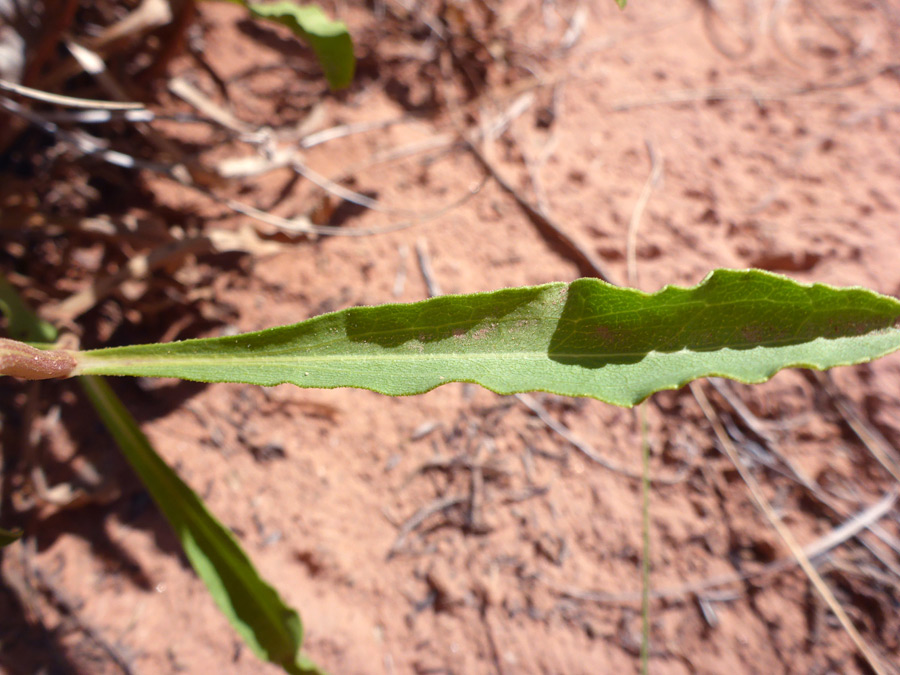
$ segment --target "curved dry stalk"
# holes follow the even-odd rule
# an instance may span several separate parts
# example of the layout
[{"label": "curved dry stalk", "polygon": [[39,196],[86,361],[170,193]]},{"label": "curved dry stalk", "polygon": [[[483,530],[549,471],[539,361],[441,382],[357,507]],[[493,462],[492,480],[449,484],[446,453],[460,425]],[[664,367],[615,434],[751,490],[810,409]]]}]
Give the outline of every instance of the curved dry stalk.
[{"label": "curved dry stalk", "polygon": [[[693,597],[710,594],[714,589],[725,587],[774,574],[793,568],[799,563],[795,557],[784,557],[771,562],[756,570],[727,573],[703,578],[676,586],[653,589],[650,594],[652,599],[663,600],[671,604],[688,601]],[[877,521],[889,514],[898,501],[898,492],[895,490],[884,495],[880,500],[855,514],[820,538],[804,547],[803,551],[811,559],[823,556],[844,542],[860,535],[864,530],[876,527]],[[614,605],[633,605],[641,600],[641,591],[609,592],[584,590],[547,583],[550,587],[567,597],[592,603]]]},{"label": "curved dry stalk", "polygon": [[301,234],[311,234],[323,236],[340,236],[357,237],[394,232],[406,229],[441,216],[462,205],[479,193],[487,179],[483,177],[480,182],[472,187],[466,194],[449,204],[429,212],[422,212],[417,217],[401,222],[379,227],[365,228],[348,228],[330,225],[315,225],[305,216],[293,219],[283,218],[231,199],[219,197],[210,191],[195,185],[189,185],[205,195],[223,204],[232,210],[259,221],[290,233]]},{"label": "curved dry stalk", "polygon": [[812,564],[808,556],[764,495],[758,482],[751,472],[743,465],[737,452],[711,405],[703,390],[696,382],[692,382],[689,386],[704,414],[712,426],[724,452],[729,458],[746,484],[753,500],[788,548],[798,564],[835,615],[843,628],[862,656],[877,675],[889,675],[879,657],[858,631],[829,587]]},{"label": "curved dry stalk", "polygon": [[626,249],[626,263],[628,283],[631,287],[638,288],[638,279],[636,255],[637,241],[637,234],[642,217],[654,189],[663,176],[663,159],[657,154],[652,143],[647,139],[646,146],[651,164],[651,171],[635,204],[628,227]]},{"label": "curved dry stalk", "polygon": [[99,110],[114,110],[118,111],[133,110],[145,110],[144,104],[137,102],[127,102],[107,101],[74,97],[50,93],[8,81],[0,78],[0,90],[8,91],[30,99],[66,107]]}]

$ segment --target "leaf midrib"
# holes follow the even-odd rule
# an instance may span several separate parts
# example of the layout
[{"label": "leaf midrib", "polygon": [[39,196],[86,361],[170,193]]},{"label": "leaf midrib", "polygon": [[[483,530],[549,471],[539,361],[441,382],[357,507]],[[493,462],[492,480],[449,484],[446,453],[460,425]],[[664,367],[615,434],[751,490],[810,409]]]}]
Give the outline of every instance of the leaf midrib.
[{"label": "leaf midrib", "polygon": [[830,338],[820,336],[804,342],[789,340],[734,344],[721,347],[705,349],[694,349],[684,348],[670,351],[650,350],[646,351],[574,353],[549,352],[545,350],[488,352],[419,353],[406,351],[399,353],[393,348],[386,349],[380,354],[343,354],[309,355],[296,354],[285,358],[285,352],[252,354],[247,356],[213,354],[201,356],[187,355],[104,357],[94,354],[85,364],[95,368],[104,366],[149,364],[162,366],[175,363],[181,366],[210,366],[223,367],[236,362],[244,364],[248,362],[264,367],[322,362],[373,361],[395,362],[399,360],[417,361],[457,361],[523,359],[557,360],[561,359],[586,360],[646,357],[654,354],[667,355],[686,353],[706,354],[728,350],[745,352],[811,343],[824,340],[854,339],[849,336]]}]

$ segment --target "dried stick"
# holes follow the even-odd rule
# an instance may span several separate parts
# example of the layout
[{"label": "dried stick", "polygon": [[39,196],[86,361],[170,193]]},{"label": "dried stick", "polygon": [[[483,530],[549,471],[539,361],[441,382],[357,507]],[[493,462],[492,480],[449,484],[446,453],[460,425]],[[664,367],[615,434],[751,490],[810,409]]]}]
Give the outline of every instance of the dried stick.
[{"label": "dried stick", "polygon": [[691,382],[690,388],[702,410],[713,428],[723,450],[732,462],[746,484],[755,503],[787,546],[794,558],[833,612],[861,655],[877,675],[888,675],[888,671],[882,666],[880,659],[860,634],[830,589],[810,561],[808,557],[767,499],[755,477],[742,463],[736,449],[721,424],[703,390],[696,382]]},{"label": "dried stick", "polygon": [[[502,175],[479,147],[479,139],[470,136],[465,130],[462,120],[462,115],[456,102],[451,101],[451,116],[457,132],[472,154],[486,172],[496,181],[499,186],[513,198],[542,236],[565,256],[577,265],[581,274],[585,276],[597,277],[609,283],[613,283],[601,264],[559,226],[522,196]],[[490,125],[487,126],[481,138],[490,138],[499,134],[522,107],[529,104],[529,99],[520,96],[505,114],[500,116]]]},{"label": "dried stick", "polygon": [[410,534],[414,531],[430,516],[444,511],[456,506],[470,501],[470,496],[452,496],[440,498],[433,501],[429,504],[419,509],[401,525],[398,535],[388,552],[388,559],[392,558],[401,550]]},{"label": "dried stick", "polygon": [[6,91],[35,100],[65,107],[98,110],[113,110],[117,111],[132,110],[145,110],[144,104],[137,102],[125,102],[107,101],[79,98],[51,93],[0,79],[0,90]]},{"label": "dried stick", "polygon": [[738,60],[750,54],[754,47],[755,41],[752,34],[739,35],[738,38],[741,44],[740,48],[734,49],[720,36],[715,19],[723,26],[727,23],[716,6],[717,2],[713,0],[699,0],[702,9],[704,29],[710,42],[719,53],[731,60]]},{"label": "dried stick", "polygon": [[214,122],[226,129],[238,134],[250,134],[260,131],[251,125],[239,119],[229,111],[215,103],[187,80],[183,77],[178,76],[168,80],[167,87],[170,92],[183,100]]},{"label": "dried stick", "polygon": [[42,314],[47,318],[59,322],[67,322],[86,312],[111,293],[126,280],[146,278],[150,272],[170,262],[180,260],[188,255],[209,250],[211,243],[209,237],[202,236],[172,242],[129,260],[121,270],[110,276],[98,278],[91,286],[74,294],[56,305],[44,308]]},{"label": "dried stick", "polygon": [[427,247],[427,243],[424,238],[419,238],[415,247],[420,269],[428,290],[429,297],[436,297],[444,294],[441,288],[433,273]]},{"label": "dried stick", "polygon": [[[221,197],[205,187],[195,182],[184,166],[155,163],[139,159],[121,152],[105,149],[101,140],[82,132],[73,133],[64,131],[55,124],[32,111],[27,110],[10,99],[0,97],[0,107],[22,117],[52,135],[57,136],[70,143],[79,151],[86,155],[95,156],[111,165],[132,169],[144,169],[160,174],[196,191],[232,210],[264,223],[289,232],[330,236],[366,236],[402,230],[440,216],[464,203],[479,192],[484,183],[484,179],[456,201],[432,211],[417,213],[415,217],[406,221],[376,228],[345,228],[334,226],[315,226],[306,218],[290,220],[273,215],[231,199]],[[367,205],[370,200],[363,195],[358,195],[361,199],[354,201]],[[336,184],[319,176],[328,189]],[[341,192],[338,196],[345,199],[345,189],[336,186]],[[347,191],[351,196],[358,193]]]},{"label": "dried stick", "polygon": [[817,379],[832,399],[838,411],[857,436],[876,459],[896,480],[900,483],[900,461],[896,452],[879,432],[866,423],[849,402],[841,393],[834,384],[833,380],[827,373],[816,373]]},{"label": "dried stick", "polygon": [[[778,446],[777,442],[765,427],[763,421],[753,415],[726,381],[719,378],[709,378],[710,383],[744,422],[765,444],[767,448],[787,469],[787,475],[809,491],[814,498],[842,518],[848,517],[848,511],[839,501],[825,493],[819,486],[794,464]],[[859,538],[862,544],[891,571],[900,576],[900,569],[891,559],[889,554],[867,538]],[[879,539],[900,555],[900,542],[880,526],[874,524],[868,529]]]},{"label": "dried stick", "polygon": [[626,247],[627,273],[628,285],[637,289],[638,279],[636,256],[637,236],[639,226],[653,190],[659,182],[663,174],[663,160],[657,154],[650,140],[645,142],[651,164],[651,171],[636,202],[629,222]]},{"label": "dried stick", "polygon": [[[887,494],[877,502],[849,518],[843,523],[802,549],[809,559],[820,557],[865,530],[874,526],[877,521],[889,513],[896,506],[898,495],[897,490]],[[689,596],[694,596],[714,588],[730,585],[784,571],[799,564],[798,558],[793,557],[776,560],[769,563],[757,570],[719,575],[673,587],[652,590],[650,595],[656,599],[665,599],[670,601],[683,600]],[[641,600],[641,592],[607,593],[569,589],[560,589],[564,596],[605,604],[631,604]]]},{"label": "dried stick", "polygon": [[106,640],[100,632],[86,622],[80,615],[78,603],[72,601],[44,575],[40,568],[34,565],[32,549],[34,545],[33,541],[22,543],[22,561],[23,567],[27,574],[33,577],[39,589],[56,608],[62,614],[68,617],[87,639],[101,649],[115,666],[125,675],[132,675],[136,672],[129,659],[120,648]]},{"label": "dried stick", "polygon": [[[527,407],[548,427],[563,438],[590,460],[611,471],[635,480],[643,480],[641,473],[617,465],[599,455],[595,450],[573,435],[569,429],[553,418],[545,408],[533,398],[526,394],[515,394],[516,398]],[[677,484],[683,480],[684,474],[671,478],[651,477],[651,482],[667,485]]]},{"label": "dried stick", "polygon": [[464,131],[460,131],[471,153],[499,186],[513,198],[542,236],[556,247],[577,265],[582,275],[600,278],[608,283],[613,283],[610,276],[599,261],[579,244],[558,225],[529,202],[503,177],[474,141],[470,140]]},{"label": "dried stick", "polygon": [[393,288],[393,293],[394,297],[398,297],[402,295],[405,287],[407,276],[407,260],[409,252],[409,248],[406,244],[400,243],[397,248],[398,258],[398,265]]}]

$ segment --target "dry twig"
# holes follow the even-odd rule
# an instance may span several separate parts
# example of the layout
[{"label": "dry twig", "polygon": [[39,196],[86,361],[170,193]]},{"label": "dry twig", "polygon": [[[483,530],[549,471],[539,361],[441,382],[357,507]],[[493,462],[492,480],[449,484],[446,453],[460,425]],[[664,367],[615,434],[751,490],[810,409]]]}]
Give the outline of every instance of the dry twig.
[{"label": "dry twig", "polygon": [[135,671],[130,659],[121,648],[110,642],[95,628],[89,624],[82,618],[80,610],[80,603],[73,601],[50,580],[33,562],[33,554],[34,540],[22,541],[22,564],[27,576],[33,578],[36,583],[37,588],[56,608],[65,617],[92,643],[102,650],[110,661],[125,675],[134,675]]},{"label": "dry twig", "polygon": [[646,145],[651,164],[651,170],[634,207],[628,226],[626,252],[628,285],[637,289],[638,282],[637,263],[636,259],[637,237],[639,226],[653,190],[662,178],[663,172],[663,160],[656,152],[651,142],[647,140]]},{"label": "dry twig", "polygon": [[114,291],[126,280],[146,278],[150,272],[167,264],[179,261],[189,255],[209,250],[212,243],[208,237],[200,236],[175,241],[152,250],[148,253],[131,258],[116,274],[96,279],[92,285],[57,304],[43,307],[41,313],[46,319],[64,324],[89,310]]},{"label": "dry twig", "polygon": [[787,546],[801,568],[833,612],[861,655],[878,675],[887,675],[887,671],[882,665],[881,660],[862,637],[842,607],[783,521],[767,500],[753,474],[746,469],[726,432],[701,387],[695,382],[689,386],[704,414],[712,426],[723,450],[730,459],[746,484],[756,504]]},{"label": "dry twig", "polygon": [[[734,48],[730,45],[728,40],[722,38],[719,32],[719,27],[728,25],[717,5],[717,0],[699,0],[702,9],[704,28],[710,42],[719,53],[732,60],[738,60],[750,54],[754,47],[755,41],[752,34],[745,32],[741,35],[730,25],[731,30],[737,33],[737,38],[740,43],[739,48]],[[750,25],[753,21],[746,21],[746,25]]]},{"label": "dry twig", "polygon": [[609,283],[613,283],[610,276],[599,261],[578,243],[558,225],[526,200],[499,172],[474,141],[469,139],[465,132],[460,131],[472,154],[499,186],[513,198],[542,236],[555,246],[577,265],[581,274],[585,276],[597,277]]},{"label": "dry twig", "polygon": [[[758,569],[709,577],[677,586],[651,590],[651,596],[655,599],[664,599],[670,602],[683,601],[716,588],[725,587],[785,571],[799,564],[798,558],[790,557],[773,561]],[[815,541],[803,548],[805,554],[809,559],[820,558],[836,547],[871,527],[892,510],[897,503],[898,495],[897,490],[887,494],[878,501],[853,516]],[[566,597],[603,604],[632,604],[640,601],[641,593],[637,591],[622,593],[609,593],[581,590],[570,588],[560,588],[561,593]]]},{"label": "dry twig", "polygon": [[[849,511],[839,500],[826,493],[823,489],[793,463],[787,455],[779,449],[779,444],[763,423],[749,411],[727,381],[716,378],[710,378],[710,383],[745,423],[750,430],[762,440],[766,447],[787,469],[787,475],[807,490],[812,497],[843,519],[849,517]],[[860,537],[861,543],[891,571],[900,576],[900,569],[892,559],[890,554],[874,541],[867,537]],[[876,524],[872,524],[869,529],[871,533],[900,555],[900,542],[883,528]]]},{"label": "dry twig", "polygon": [[[593,462],[611,471],[635,480],[643,480],[640,472],[621,467],[600,456],[595,450],[579,439],[565,426],[553,418],[545,408],[536,400],[527,394],[515,394],[516,398],[527,407],[549,428],[567,441],[587,458]],[[666,485],[677,484],[683,480],[688,471],[684,471],[672,478],[651,477],[651,482]]]},{"label": "dry twig", "polygon": [[405,288],[407,276],[407,260],[409,253],[409,249],[406,244],[400,243],[397,248],[398,258],[398,264],[393,289],[393,296],[397,297],[401,296]]},{"label": "dry twig", "polygon": [[834,384],[833,380],[828,373],[816,373],[817,379],[834,402],[837,409],[850,427],[873,456],[894,479],[900,482],[900,457],[897,452],[877,430],[865,422],[845,396],[843,396]]},{"label": "dry twig", "polygon": [[405,544],[408,537],[413,532],[428,518],[433,515],[442,512],[459,505],[470,502],[470,495],[464,496],[450,496],[437,499],[419,509],[400,526],[398,535],[388,552],[388,560],[400,552]]},{"label": "dry twig", "polygon": [[432,271],[431,263],[426,240],[422,238],[418,238],[415,248],[421,272],[427,286],[429,297],[436,297],[444,294]]},{"label": "dry twig", "polygon": [[0,79],[0,90],[11,92],[31,99],[64,107],[87,109],[93,110],[126,111],[145,110],[145,106],[138,102],[123,102],[88,99],[54,94]]}]

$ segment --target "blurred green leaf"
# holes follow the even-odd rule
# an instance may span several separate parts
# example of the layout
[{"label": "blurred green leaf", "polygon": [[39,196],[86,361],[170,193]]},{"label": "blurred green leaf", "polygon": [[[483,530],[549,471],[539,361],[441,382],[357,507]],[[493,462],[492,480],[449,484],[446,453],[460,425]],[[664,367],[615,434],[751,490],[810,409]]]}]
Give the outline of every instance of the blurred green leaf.
[{"label": "blurred green leaf", "polygon": [[283,24],[308,43],[315,53],[330,87],[335,90],[344,88],[350,85],[353,79],[356,65],[352,40],[346,25],[341,21],[332,21],[318,5],[303,5],[287,0],[272,3],[248,2],[244,0],[223,0],[246,7],[256,17],[273,21]]},{"label": "blurred green leaf", "polygon": [[[7,333],[11,338],[29,342],[53,342],[56,338],[56,332],[52,325],[39,319],[21,298],[15,288],[0,274],[0,310],[7,318]],[[6,547],[22,537],[23,531],[11,531],[0,528],[0,548]]]},{"label": "blurred green leaf", "polygon": [[317,667],[299,653],[303,632],[299,614],[282,601],[277,592],[262,579],[232,533],[211,514],[201,500],[157,454],[130,414],[109,386],[100,377],[80,377],[83,387],[103,422],[177,535],[188,559],[222,611],[243,639],[260,658],[271,661],[293,675],[320,673]]},{"label": "blurred green leaf", "polygon": [[236,336],[78,352],[80,373],[172,377],[209,382],[229,381],[268,385],[290,382],[305,388],[359,387],[393,395],[419,394],[451,381],[474,382],[501,394],[535,390],[574,396],[587,396],[629,407],[657,391],[679,387],[696,378],[718,375],[749,383],[764,381],[786,367],[828,368],[870,361],[900,348],[900,301],[863,289],[800,284],[785,277],[757,270],[716,270],[695,288],[668,286],[653,295],[589,279],[470,295],[444,296],[413,304],[350,308],[292,325]]},{"label": "blurred green leaf", "polygon": [[0,548],[8,546],[21,538],[24,532],[20,531],[11,531],[0,528]]},{"label": "blurred green leaf", "polygon": [[7,332],[10,338],[26,342],[41,343],[50,343],[55,341],[57,337],[57,331],[52,325],[38,318],[22,299],[15,289],[4,277],[0,274],[0,310],[8,319]]}]

